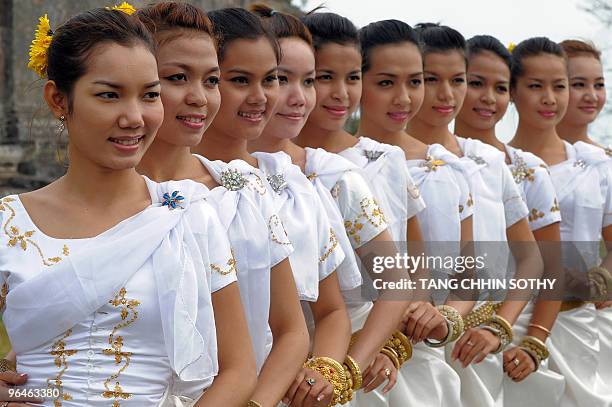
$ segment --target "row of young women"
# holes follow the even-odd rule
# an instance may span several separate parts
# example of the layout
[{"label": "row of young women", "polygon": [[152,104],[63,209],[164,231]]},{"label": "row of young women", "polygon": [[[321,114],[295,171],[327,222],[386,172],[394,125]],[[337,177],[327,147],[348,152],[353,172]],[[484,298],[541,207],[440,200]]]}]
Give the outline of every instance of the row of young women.
[{"label": "row of young women", "polygon": [[[587,135],[587,125],[594,120],[606,99],[598,53],[579,41],[558,45],[543,37],[525,40],[510,53],[493,37],[478,36],[467,41],[450,27],[423,23],[415,29],[395,19],[373,23],[358,31],[347,18],[317,11],[300,19],[259,5],[250,12],[233,7],[207,13],[186,3],[165,2],[138,10],[134,15],[102,8],[78,14],[51,33],[44,71],[44,98],[67,135],[69,164],[66,175],[38,191],[1,198],[0,204],[3,319],[13,347],[4,366],[16,361],[16,372],[0,372],[3,385],[58,390],[44,405],[276,406],[320,406],[348,402],[356,406],[526,406],[612,406],[612,369],[604,361],[612,355],[612,318],[608,303],[561,302],[557,296],[530,302],[510,290],[504,302],[476,301],[453,295],[434,307],[429,292],[379,292],[375,302],[362,294],[362,268],[370,271],[372,254],[392,257],[399,250],[420,250],[419,242],[444,242],[445,253],[482,250],[465,242],[586,241],[578,256],[564,255],[563,261],[601,286],[609,276],[599,266],[599,240],[609,240],[612,206],[610,159]],[[560,259],[527,245],[511,253],[513,275],[529,276],[552,270]],[[505,113],[511,94],[519,115],[519,129],[509,145],[497,140],[494,127]],[[342,130],[348,118],[360,106],[359,138]],[[504,256],[487,265],[490,276],[506,276]],[[453,270],[418,270],[413,276],[451,275]],[[391,268],[384,273],[389,280],[405,277],[405,270]],[[456,135],[447,129],[454,118]]]}]

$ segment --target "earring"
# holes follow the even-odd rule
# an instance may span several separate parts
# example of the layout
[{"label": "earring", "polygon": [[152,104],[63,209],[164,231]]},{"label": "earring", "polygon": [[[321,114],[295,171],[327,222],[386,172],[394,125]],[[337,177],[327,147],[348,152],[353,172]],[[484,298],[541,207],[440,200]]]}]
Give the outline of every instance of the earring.
[{"label": "earring", "polygon": [[65,129],[65,121],[66,119],[64,115],[61,115],[58,120],[59,120],[59,122],[57,126],[57,131],[58,135],[62,135],[61,134]]}]

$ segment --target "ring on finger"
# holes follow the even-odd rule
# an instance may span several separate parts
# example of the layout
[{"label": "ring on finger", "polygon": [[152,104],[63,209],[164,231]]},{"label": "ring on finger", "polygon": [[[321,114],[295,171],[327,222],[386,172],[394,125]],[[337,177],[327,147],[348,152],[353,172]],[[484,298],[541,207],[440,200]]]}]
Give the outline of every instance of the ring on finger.
[{"label": "ring on finger", "polygon": [[517,358],[516,357],[513,361],[513,364],[518,367],[520,363],[520,360]]},{"label": "ring on finger", "polygon": [[470,340],[468,340],[466,344],[469,346],[473,346],[475,344]]},{"label": "ring on finger", "polygon": [[385,368],[384,371],[385,376],[386,376],[388,379],[391,374],[391,370],[389,368]]},{"label": "ring on finger", "polygon": [[313,386],[316,384],[316,380],[313,378],[306,378],[305,381],[308,385],[312,387]]}]

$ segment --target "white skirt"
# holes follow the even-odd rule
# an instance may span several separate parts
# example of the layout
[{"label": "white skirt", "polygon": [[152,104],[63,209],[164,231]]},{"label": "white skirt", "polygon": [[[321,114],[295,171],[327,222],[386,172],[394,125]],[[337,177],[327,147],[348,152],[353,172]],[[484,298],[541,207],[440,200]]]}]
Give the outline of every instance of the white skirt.
[{"label": "white skirt", "polygon": [[566,383],[565,390],[559,406],[566,407],[608,407],[612,405],[602,395],[598,395],[596,388],[597,370],[600,359],[600,351],[596,309],[592,304],[587,304],[568,311],[560,312],[553,328],[548,345],[550,351],[549,366],[551,370],[564,376]]},{"label": "white skirt", "polygon": [[[536,372],[531,373],[527,378],[520,382],[515,382],[504,373],[503,385],[504,387],[504,407],[523,407],[527,406],[548,407],[554,407],[559,406],[565,387],[565,380],[563,376],[555,372],[551,371],[548,367],[548,361],[545,361]],[[527,332],[528,326],[531,320],[533,309],[533,303],[531,301],[524,309],[513,326],[514,338],[514,345],[518,345]]]},{"label": "white skirt", "polygon": [[597,310],[597,324],[599,332],[600,351],[599,356],[598,375],[596,383],[596,389],[597,393],[602,395],[607,398],[608,402],[612,405],[612,308],[609,307],[601,310]]}]

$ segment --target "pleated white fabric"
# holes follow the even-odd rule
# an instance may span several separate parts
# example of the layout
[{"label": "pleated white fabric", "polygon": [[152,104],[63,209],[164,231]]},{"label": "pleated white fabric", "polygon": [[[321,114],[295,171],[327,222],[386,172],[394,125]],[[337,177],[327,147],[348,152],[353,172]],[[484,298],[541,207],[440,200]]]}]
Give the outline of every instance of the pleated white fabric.
[{"label": "pleated white fabric", "polygon": [[277,202],[278,212],[288,233],[289,238],[295,249],[289,258],[300,299],[304,301],[316,301],[319,293],[319,282],[333,273],[345,257],[344,253],[338,242],[337,234],[332,228],[322,203],[313,186],[298,166],[292,164],[290,156],[282,152],[272,153],[257,152],[252,154],[258,161],[258,167],[269,178],[274,177],[285,182],[284,187],[280,184],[274,195]]},{"label": "pleated white fabric", "polygon": [[215,180],[221,184],[230,176],[236,179],[242,187],[229,189],[221,185],[211,190],[209,200],[217,210],[222,223],[226,229],[235,254],[238,283],[256,358],[258,371],[262,366],[268,354],[267,338],[270,301],[270,269],[289,256],[293,251],[293,247],[288,238],[281,220],[276,211],[276,204],[272,195],[273,191],[263,173],[242,160],[233,160],[229,163],[218,161],[211,161],[199,155],[195,155],[208,170]]}]

